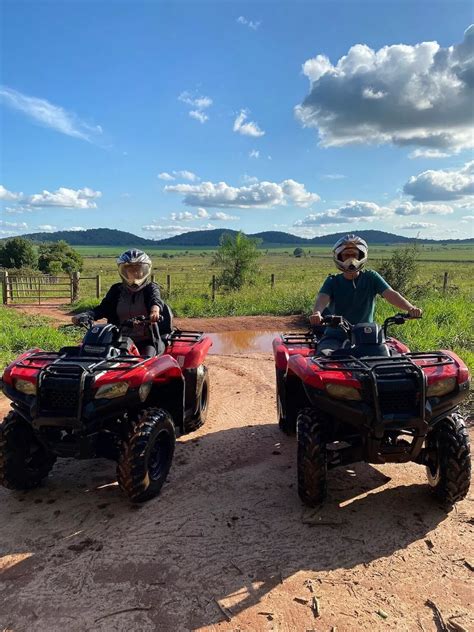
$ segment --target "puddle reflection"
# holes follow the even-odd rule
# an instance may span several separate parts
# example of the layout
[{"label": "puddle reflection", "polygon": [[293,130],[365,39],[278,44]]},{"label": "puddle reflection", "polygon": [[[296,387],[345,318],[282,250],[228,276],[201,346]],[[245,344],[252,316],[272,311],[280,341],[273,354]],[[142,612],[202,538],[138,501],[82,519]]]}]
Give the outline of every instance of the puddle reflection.
[{"label": "puddle reflection", "polygon": [[260,331],[240,330],[206,334],[213,340],[213,345],[210,350],[210,354],[231,354],[259,352],[265,352],[270,353],[272,350],[272,342],[279,332],[265,331]]}]

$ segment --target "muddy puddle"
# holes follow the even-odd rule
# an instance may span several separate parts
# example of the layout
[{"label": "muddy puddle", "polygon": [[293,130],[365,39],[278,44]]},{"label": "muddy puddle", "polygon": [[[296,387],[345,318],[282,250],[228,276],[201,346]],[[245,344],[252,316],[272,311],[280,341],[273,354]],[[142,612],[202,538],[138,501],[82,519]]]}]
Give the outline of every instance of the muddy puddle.
[{"label": "muddy puddle", "polygon": [[235,354],[240,354],[258,352],[263,352],[272,353],[272,342],[279,332],[271,331],[262,331],[240,330],[238,331],[231,331],[206,334],[213,340],[213,345],[210,350],[210,354],[216,355]]}]

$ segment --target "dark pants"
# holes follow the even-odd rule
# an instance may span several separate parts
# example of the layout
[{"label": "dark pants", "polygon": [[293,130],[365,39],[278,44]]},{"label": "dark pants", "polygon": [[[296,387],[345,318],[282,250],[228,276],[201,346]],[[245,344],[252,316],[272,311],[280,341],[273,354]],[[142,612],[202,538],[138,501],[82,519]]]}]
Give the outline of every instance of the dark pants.
[{"label": "dark pants", "polygon": [[333,337],[329,335],[324,335],[319,341],[317,345],[317,355],[327,355],[326,351],[334,351],[341,348],[346,340],[342,338]]},{"label": "dark pants", "polygon": [[158,345],[158,350],[148,341],[143,341],[135,343],[141,355],[149,357],[153,357],[157,355],[161,355],[165,349],[165,345],[159,337],[157,347]]}]

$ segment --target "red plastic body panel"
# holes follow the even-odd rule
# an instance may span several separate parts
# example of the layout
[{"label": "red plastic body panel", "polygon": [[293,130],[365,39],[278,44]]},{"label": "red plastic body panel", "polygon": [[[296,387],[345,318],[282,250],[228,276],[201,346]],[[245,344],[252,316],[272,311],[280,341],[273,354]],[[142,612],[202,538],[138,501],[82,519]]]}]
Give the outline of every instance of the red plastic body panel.
[{"label": "red plastic body panel", "polygon": [[196,368],[203,363],[212,344],[212,340],[208,337],[204,336],[198,341],[180,340],[178,339],[174,340],[168,348],[166,353],[174,359],[182,369]]},{"label": "red plastic body panel", "polygon": [[288,361],[291,356],[298,355],[306,357],[314,354],[314,348],[300,344],[296,344],[288,346],[284,343],[281,337],[276,337],[272,343],[276,368],[286,371],[288,366]]},{"label": "red plastic body panel", "polygon": [[[356,388],[361,388],[360,382],[352,376],[352,372],[347,370],[335,371],[337,370],[326,371],[322,370],[308,358],[301,355],[294,355],[289,358],[288,365],[288,371],[291,371],[299,377],[303,382],[320,390],[324,389],[325,385],[329,383],[336,384],[341,384],[345,386]],[[339,367],[336,361],[328,367]]]},{"label": "red plastic body panel", "polygon": [[118,364],[117,370],[109,369],[97,375],[94,382],[94,389],[104,385],[121,381],[126,381],[130,387],[135,388],[146,382],[162,382],[182,377],[181,369],[175,359],[166,354],[155,358],[151,358],[142,364],[136,367],[131,366],[129,370],[123,370],[124,364]]},{"label": "red plastic body panel", "polygon": [[441,352],[445,354],[453,360],[455,364],[448,364],[437,366],[423,366],[429,362],[421,358],[419,359],[414,358],[415,363],[423,369],[423,371],[427,377],[427,384],[430,385],[440,380],[452,377],[456,378],[458,385],[467,382],[470,378],[469,371],[466,365],[454,352],[447,350],[441,350]]},{"label": "red plastic body panel", "polygon": [[[35,348],[27,351],[19,356],[7,366],[4,370],[2,378],[5,383],[11,385],[12,387],[14,379],[23,379],[31,382],[35,384],[37,376],[39,370],[37,365],[34,369],[16,367],[17,363],[24,361],[32,354],[42,351],[41,349]],[[46,360],[42,365],[43,367],[46,363]]]},{"label": "red plastic body panel", "polygon": [[386,340],[387,344],[392,348],[399,353],[409,353],[410,351],[409,347],[405,345],[405,344],[394,338],[390,337],[389,336]]}]

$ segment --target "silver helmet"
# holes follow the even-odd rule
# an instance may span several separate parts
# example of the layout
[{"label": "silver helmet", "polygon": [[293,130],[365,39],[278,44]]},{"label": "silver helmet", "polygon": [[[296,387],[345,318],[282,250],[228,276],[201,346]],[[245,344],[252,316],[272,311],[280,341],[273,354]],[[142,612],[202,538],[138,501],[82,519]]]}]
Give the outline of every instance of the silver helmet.
[{"label": "silver helmet", "polygon": [[[336,242],[333,248],[333,258],[337,268],[344,272],[358,271],[361,270],[367,261],[368,257],[368,246],[365,240],[353,234],[344,236]],[[344,262],[342,255],[345,250],[354,250],[354,256],[347,258]]]},{"label": "silver helmet", "polygon": [[124,283],[133,291],[137,291],[142,288],[151,274],[152,262],[149,256],[143,251],[136,249],[132,249],[124,252],[117,259],[118,271]]}]

